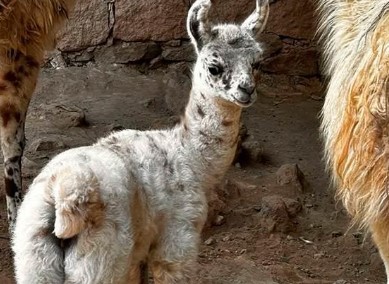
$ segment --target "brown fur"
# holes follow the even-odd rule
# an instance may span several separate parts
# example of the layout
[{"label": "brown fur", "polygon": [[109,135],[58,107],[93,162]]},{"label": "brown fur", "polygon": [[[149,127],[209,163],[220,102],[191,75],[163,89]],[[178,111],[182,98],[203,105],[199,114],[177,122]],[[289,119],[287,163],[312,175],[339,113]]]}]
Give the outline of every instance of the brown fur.
[{"label": "brown fur", "polygon": [[37,54],[41,54],[46,50],[54,47],[56,33],[65,19],[67,18],[76,0],[0,0],[0,53],[2,58],[6,58],[7,53],[11,50],[15,50],[24,54],[28,54],[35,58]]},{"label": "brown fur", "polygon": [[54,48],[56,41],[56,34],[59,29],[73,7],[75,0],[0,0],[0,121],[0,135],[5,167],[13,168],[12,172],[5,168],[6,192],[8,211],[8,219],[11,231],[15,221],[17,209],[21,200],[22,183],[20,162],[9,163],[9,158],[18,157],[18,161],[21,161],[25,144],[24,135],[25,118],[30,100],[35,89],[40,67],[43,60],[45,50]]}]

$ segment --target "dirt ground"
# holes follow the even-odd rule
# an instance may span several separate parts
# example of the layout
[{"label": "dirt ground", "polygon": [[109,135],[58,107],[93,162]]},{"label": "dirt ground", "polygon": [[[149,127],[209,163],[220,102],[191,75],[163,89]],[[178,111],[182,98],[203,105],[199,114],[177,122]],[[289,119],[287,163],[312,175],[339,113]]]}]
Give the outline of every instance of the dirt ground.
[{"label": "dirt ground", "polygon": [[[334,202],[334,194],[328,185],[328,176],[324,172],[318,128],[318,114],[322,105],[321,94],[313,92],[317,83],[311,80],[290,81],[281,77],[264,77],[259,90],[261,95],[256,104],[243,112],[243,121],[250,135],[248,141],[255,141],[260,149],[260,160],[247,165],[244,160],[233,166],[227,176],[227,182],[218,192],[219,203],[213,224],[205,229],[199,259],[198,283],[213,284],[253,284],[334,283],[338,284],[355,283],[384,283],[384,269],[377,252],[370,239],[356,229],[348,228],[349,220],[341,205]],[[27,148],[24,161],[24,186],[28,186],[41,167],[54,155],[68,148],[93,143],[98,138],[116,129],[125,128],[147,129],[172,124],[189,90],[190,82],[180,68],[168,71],[155,71],[147,75],[125,68],[113,67],[108,69],[89,66],[56,70],[50,69],[43,70],[35,97],[30,107],[27,125]],[[0,283],[13,283],[13,271],[9,237],[7,231],[4,189],[0,193]],[[300,174],[298,181],[288,184],[280,184],[281,175],[276,172],[284,164],[297,164],[306,178],[304,182]],[[83,124],[84,114],[88,125]]]}]

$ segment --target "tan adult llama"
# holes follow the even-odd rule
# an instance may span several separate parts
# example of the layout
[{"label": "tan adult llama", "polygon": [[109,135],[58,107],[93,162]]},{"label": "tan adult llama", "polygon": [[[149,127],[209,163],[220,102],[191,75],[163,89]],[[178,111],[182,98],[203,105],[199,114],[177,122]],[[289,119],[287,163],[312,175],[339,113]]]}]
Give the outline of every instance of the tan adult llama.
[{"label": "tan adult llama", "polygon": [[337,188],[337,194],[353,218],[353,223],[358,225],[370,231],[383,259],[388,276],[389,274],[389,114],[388,109],[389,81],[389,0],[319,0],[321,15],[320,29],[323,37],[326,73],[329,77],[329,84],[322,115],[322,132],[325,139],[325,150],[327,162]]}]

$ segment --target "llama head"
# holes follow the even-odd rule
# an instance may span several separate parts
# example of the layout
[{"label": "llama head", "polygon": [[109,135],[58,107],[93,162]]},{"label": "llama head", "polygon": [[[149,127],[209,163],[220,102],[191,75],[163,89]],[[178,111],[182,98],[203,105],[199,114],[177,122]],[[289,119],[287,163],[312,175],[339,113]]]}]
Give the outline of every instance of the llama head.
[{"label": "llama head", "polygon": [[256,84],[254,76],[254,72],[258,65],[263,53],[260,44],[255,40],[255,36],[263,30],[267,21],[269,10],[269,0],[256,0],[256,9],[241,25],[231,24],[224,24],[213,26],[209,23],[208,14],[211,4],[211,0],[197,0],[190,9],[187,22],[187,27],[189,35],[197,53],[197,59],[194,70],[194,74],[193,87],[209,97],[218,97],[243,107],[247,107],[255,101],[257,96],[255,88]]}]

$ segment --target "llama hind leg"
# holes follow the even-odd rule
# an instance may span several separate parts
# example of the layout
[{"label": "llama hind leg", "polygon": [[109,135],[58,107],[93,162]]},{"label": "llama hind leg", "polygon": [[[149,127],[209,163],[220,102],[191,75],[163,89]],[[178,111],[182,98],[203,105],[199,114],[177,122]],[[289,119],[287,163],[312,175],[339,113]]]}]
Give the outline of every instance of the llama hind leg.
[{"label": "llama hind leg", "polygon": [[389,222],[387,221],[381,221],[383,222],[378,222],[371,226],[372,236],[375,243],[378,248],[379,252],[384,264],[386,272],[387,278],[387,283],[389,284]]},{"label": "llama hind leg", "polygon": [[16,219],[17,209],[21,202],[22,189],[21,162],[25,144],[25,137],[24,128],[27,111],[30,100],[36,85],[42,54],[38,56],[25,55],[19,51],[11,49],[7,51],[3,57],[0,56],[0,62],[6,62],[0,66],[0,110],[1,122],[0,129],[2,150],[4,162],[4,177],[8,214],[8,220],[12,231]]}]

